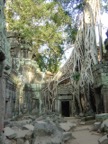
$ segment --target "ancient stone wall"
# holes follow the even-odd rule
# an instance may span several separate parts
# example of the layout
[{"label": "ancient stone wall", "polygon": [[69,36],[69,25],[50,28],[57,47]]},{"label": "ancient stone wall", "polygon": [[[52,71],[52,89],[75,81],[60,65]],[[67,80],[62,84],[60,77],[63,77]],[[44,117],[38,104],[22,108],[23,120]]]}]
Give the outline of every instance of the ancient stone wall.
[{"label": "ancient stone wall", "polygon": [[3,141],[1,137],[3,130],[4,126],[4,122],[5,108],[5,86],[6,88],[5,74],[7,74],[8,73],[10,68],[11,68],[10,56],[9,51],[9,45],[7,40],[6,31],[5,23],[4,10],[4,0],[1,0],[0,3],[0,144],[4,143],[3,142]]},{"label": "ancient stone wall", "polygon": [[101,112],[100,111],[99,109],[103,108],[102,107],[102,102],[104,106],[104,112],[108,112],[108,62],[106,61],[102,62],[104,63],[100,63],[96,65],[95,66],[93,69],[94,81],[95,79],[94,83],[95,93],[96,105],[97,109],[97,113]]},{"label": "ancient stone wall", "polygon": [[11,75],[17,79],[16,84],[17,84],[16,99],[15,104],[16,114],[22,114],[20,113],[31,112],[34,108],[34,112],[37,108],[39,113],[40,111],[41,113],[41,84],[43,81],[43,75],[40,71],[36,62],[32,59],[32,55],[33,55],[31,50],[30,45],[25,42],[24,39],[21,39],[20,34],[12,32],[8,32],[8,34],[7,36],[11,46],[11,50],[12,62],[12,68]]}]

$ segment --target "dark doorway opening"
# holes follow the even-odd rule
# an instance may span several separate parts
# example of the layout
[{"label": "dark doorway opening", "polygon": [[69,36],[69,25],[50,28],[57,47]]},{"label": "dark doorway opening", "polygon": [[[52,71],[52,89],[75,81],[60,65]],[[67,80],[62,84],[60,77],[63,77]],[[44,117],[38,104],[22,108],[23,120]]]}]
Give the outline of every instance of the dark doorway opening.
[{"label": "dark doorway opening", "polygon": [[61,108],[62,116],[69,117],[70,117],[70,107],[69,109],[70,105],[69,107],[69,101],[62,101],[61,104]]}]

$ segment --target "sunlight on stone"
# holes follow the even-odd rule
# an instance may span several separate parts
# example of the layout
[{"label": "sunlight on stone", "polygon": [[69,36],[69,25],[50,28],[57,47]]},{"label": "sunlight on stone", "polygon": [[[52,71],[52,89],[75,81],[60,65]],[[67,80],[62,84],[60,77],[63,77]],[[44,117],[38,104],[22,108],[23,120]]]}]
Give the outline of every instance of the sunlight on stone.
[{"label": "sunlight on stone", "polygon": [[31,82],[34,76],[32,72],[30,71],[28,72],[27,73],[29,82]]}]

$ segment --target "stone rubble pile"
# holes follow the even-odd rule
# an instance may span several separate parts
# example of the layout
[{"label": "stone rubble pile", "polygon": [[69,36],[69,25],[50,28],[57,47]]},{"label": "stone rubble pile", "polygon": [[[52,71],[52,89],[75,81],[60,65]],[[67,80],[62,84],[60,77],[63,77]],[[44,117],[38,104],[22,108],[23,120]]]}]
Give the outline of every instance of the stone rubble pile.
[{"label": "stone rubble pile", "polygon": [[96,131],[98,133],[102,133],[102,137],[100,139],[99,137],[98,143],[101,144],[108,144],[108,113],[103,113],[105,114],[97,114],[96,117],[96,121],[93,125],[93,128],[92,126],[91,131]]},{"label": "stone rubble pile", "polygon": [[72,138],[72,133],[69,131],[77,125],[73,124],[75,123],[67,122],[62,118],[59,115],[52,113],[53,114],[49,113],[51,114],[46,114],[39,116],[41,117],[36,118],[29,116],[23,117],[23,119],[18,121],[9,121],[5,126],[4,130],[5,140],[5,144],[63,144],[67,141]]}]

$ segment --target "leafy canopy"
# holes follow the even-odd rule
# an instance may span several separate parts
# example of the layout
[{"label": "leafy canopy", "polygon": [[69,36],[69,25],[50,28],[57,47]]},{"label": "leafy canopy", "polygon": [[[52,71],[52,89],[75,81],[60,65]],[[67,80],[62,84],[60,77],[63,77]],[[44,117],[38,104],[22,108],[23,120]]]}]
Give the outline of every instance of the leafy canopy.
[{"label": "leafy canopy", "polygon": [[[54,1],[50,2],[46,2],[43,0],[16,0],[15,1],[7,2],[6,13],[6,18],[8,25],[8,30],[14,31],[20,33],[24,40],[29,43],[32,48],[32,50],[35,55],[35,59],[39,65],[42,71],[46,69],[52,72],[56,72],[58,68],[60,59],[62,58],[63,52],[63,44],[66,39],[66,36],[63,37],[63,32],[67,33],[66,32],[66,28],[70,25],[71,25],[71,19],[68,14],[64,11],[60,3]],[[43,48],[42,52],[39,52],[40,48],[41,49]],[[47,45],[47,47],[45,48],[41,46]]]}]

